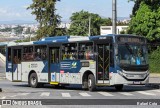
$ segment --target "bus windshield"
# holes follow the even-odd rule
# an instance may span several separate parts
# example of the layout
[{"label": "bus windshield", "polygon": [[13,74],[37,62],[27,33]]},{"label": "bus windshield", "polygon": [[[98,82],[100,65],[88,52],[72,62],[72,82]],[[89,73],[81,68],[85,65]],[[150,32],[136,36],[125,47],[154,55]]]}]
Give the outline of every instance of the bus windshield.
[{"label": "bus windshield", "polygon": [[136,66],[140,65],[143,66],[141,65],[146,65],[148,64],[148,60],[147,55],[148,54],[147,51],[146,45],[140,44],[133,44],[129,43],[125,43],[123,44],[119,44],[118,47],[118,65],[122,66],[126,65],[124,66],[128,65],[132,65]]}]

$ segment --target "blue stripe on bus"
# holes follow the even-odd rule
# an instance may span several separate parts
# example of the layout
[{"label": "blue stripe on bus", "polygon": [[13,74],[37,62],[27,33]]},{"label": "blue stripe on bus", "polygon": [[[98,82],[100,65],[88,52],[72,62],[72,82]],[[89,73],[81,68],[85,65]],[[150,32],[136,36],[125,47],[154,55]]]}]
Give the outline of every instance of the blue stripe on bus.
[{"label": "blue stripe on bus", "polygon": [[64,60],[60,62],[60,73],[62,71],[63,72],[64,70],[64,73],[68,73],[66,72],[73,73],[78,73],[80,70],[82,66],[81,67],[81,63],[80,60]]},{"label": "blue stripe on bus", "polygon": [[12,72],[12,62],[6,61],[6,72]]},{"label": "blue stripe on bus", "polygon": [[48,61],[46,59],[44,62],[43,60],[44,67],[42,71],[42,73],[44,73],[48,72]]}]

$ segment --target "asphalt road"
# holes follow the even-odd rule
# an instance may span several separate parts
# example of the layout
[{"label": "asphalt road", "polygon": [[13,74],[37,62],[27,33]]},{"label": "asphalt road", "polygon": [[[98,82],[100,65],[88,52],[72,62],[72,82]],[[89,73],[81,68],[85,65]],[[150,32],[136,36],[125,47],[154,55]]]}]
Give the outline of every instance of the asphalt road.
[{"label": "asphalt road", "polygon": [[2,98],[17,99],[65,99],[63,98],[68,99],[160,99],[160,89],[156,89],[144,86],[125,86],[123,90],[124,91],[119,91],[119,92],[114,89],[114,87],[100,87],[94,92],[85,91],[81,89],[81,86],[75,85],[77,86],[73,85],[63,88],[58,88],[58,89],[52,86],[48,85],[46,85],[42,88],[34,88],[28,87],[27,83],[21,82],[11,82],[6,80],[2,80],[0,81],[0,85],[3,89],[3,92],[0,97]]},{"label": "asphalt road", "polygon": [[[63,88],[59,88],[59,89],[52,87],[54,86],[46,85],[42,88],[34,88],[28,87],[27,83],[23,82],[12,82],[5,80],[1,80],[0,83],[0,87],[4,88],[3,89],[3,92],[0,93],[0,99],[24,99],[55,99],[55,100],[59,99],[63,99],[64,102],[67,99],[81,99],[83,102],[83,99],[87,99],[86,101],[90,100],[91,99],[128,99],[126,100],[135,99],[160,99],[160,89],[156,89],[144,86],[125,86],[123,90],[124,91],[117,91],[112,87],[102,87],[97,89],[97,91],[93,92],[86,91],[82,90],[80,86],[71,86]],[[57,107],[66,107],[64,108],[76,107],[66,105],[64,106],[54,106]],[[118,108],[128,108],[129,106],[128,107],[123,105],[124,106],[119,105]],[[83,107],[84,108],[88,106],[86,106],[80,105],[79,107],[77,106],[79,108]],[[107,107],[110,107],[115,108],[111,105],[108,105]],[[91,106],[89,107],[97,108],[97,106]],[[9,108],[5,106],[1,108]],[[100,107],[106,107],[107,106],[99,106]],[[17,106],[12,107],[15,108],[17,108]],[[46,107],[52,107],[50,106],[45,106]],[[95,100],[94,105],[96,102]],[[134,108],[136,106],[132,107]],[[152,107],[155,108],[155,107],[156,106]],[[31,107],[26,107],[29,108]]]},{"label": "asphalt road", "polygon": [[[42,88],[32,88],[28,86],[26,82],[11,82],[5,79],[1,78],[0,79],[0,88],[4,89],[3,90],[3,92],[0,92],[0,100],[3,99],[49,99],[64,99],[62,100],[71,99],[82,99],[82,100],[86,99],[90,100],[91,99],[128,99],[126,100],[135,99],[160,99],[160,89],[150,88],[152,87],[140,86],[124,86],[124,87],[123,91],[117,91],[113,88],[115,87],[103,87],[97,88],[97,91],[93,92],[86,91],[82,90],[81,86],[77,85],[73,85],[63,88],[56,88],[52,86],[48,85],[46,85]],[[108,106],[100,105],[75,105],[74,106],[68,105],[64,105],[60,106],[54,105],[56,106],[39,106],[37,107],[44,108],[62,107],[69,108],[82,108],[80,107],[86,108],[90,107],[97,108],[97,107],[101,108],[106,107],[117,108],[129,108],[127,107],[133,108],[138,107],[143,108],[150,107],[148,106],[137,106],[117,105],[106,105]],[[0,73],[1,75],[5,75],[4,72],[5,68],[4,65],[1,64],[4,62],[0,61]],[[0,104],[0,108],[20,108],[23,106],[1,106]],[[35,106],[24,106],[22,107],[29,108],[35,108]],[[157,80],[156,78],[152,78],[152,82],[157,82]],[[158,106],[149,106],[153,108],[158,108]],[[93,104],[98,102],[95,101]]]}]

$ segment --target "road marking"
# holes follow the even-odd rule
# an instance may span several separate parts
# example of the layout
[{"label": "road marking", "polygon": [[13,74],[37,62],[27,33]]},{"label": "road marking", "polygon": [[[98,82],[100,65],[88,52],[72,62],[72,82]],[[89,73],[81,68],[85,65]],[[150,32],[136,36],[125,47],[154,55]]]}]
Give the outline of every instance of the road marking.
[{"label": "road marking", "polygon": [[8,96],[11,97],[16,97],[18,95],[14,95],[12,96]]},{"label": "road marking", "polygon": [[0,107],[1,108],[1,104]]},{"label": "road marking", "polygon": [[133,94],[125,92],[121,92],[120,94],[127,96],[133,96]]},{"label": "road marking", "polygon": [[138,91],[138,93],[146,95],[155,96],[155,94],[146,92],[144,91]]},{"label": "road marking", "polygon": [[82,96],[92,96],[87,93],[78,93]]},{"label": "road marking", "polygon": [[105,92],[97,92],[100,94],[104,96],[114,96],[112,94]]},{"label": "road marking", "polygon": [[18,95],[26,96],[27,95],[31,93],[18,93]]},{"label": "road marking", "polygon": [[0,99],[5,99],[6,97],[5,96]]},{"label": "road marking", "polygon": [[40,96],[49,96],[51,94],[48,92],[43,92],[43,94],[42,92]]},{"label": "road marking", "polygon": [[153,92],[160,92],[160,90],[150,90]]},{"label": "road marking", "polygon": [[62,97],[71,97],[69,93],[61,93],[62,95]]}]

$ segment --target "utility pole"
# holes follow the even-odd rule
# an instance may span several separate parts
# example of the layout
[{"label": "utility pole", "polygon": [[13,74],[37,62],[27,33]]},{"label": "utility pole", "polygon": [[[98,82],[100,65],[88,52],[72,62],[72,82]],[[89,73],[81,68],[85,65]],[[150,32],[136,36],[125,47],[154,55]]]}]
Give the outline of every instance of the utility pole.
[{"label": "utility pole", "polygon": [[29,28],[29,30],[30,34],[29,32],[30,36],[29,39],[31,43],[31,28]]},{"label": "utility pole", "polygon": [[112,34],[116,34],[117,29],[116,25],[117,19],[117,2],[116,4],[117,0],[112,0]]},{"label": "utility pole", "polygon": [[89,31],[88,36],[91,36],[91,30],[90,32],[91,26],[90,28],[91,24],[91,16],[89,16]]}]

